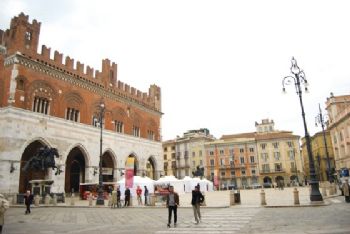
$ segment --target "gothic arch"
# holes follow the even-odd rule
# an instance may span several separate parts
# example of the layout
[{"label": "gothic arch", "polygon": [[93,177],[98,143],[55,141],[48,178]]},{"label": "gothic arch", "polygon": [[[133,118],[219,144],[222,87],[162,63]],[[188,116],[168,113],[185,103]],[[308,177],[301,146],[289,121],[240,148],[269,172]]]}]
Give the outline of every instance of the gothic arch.
[{"label": "gothic arch", "polygon": [[129,153],[127,157],[125,159],[125,166],[127,162],[127,160],[129,157],[133,157],[134,159],[134,174],[135,176],[138,175],[138,170],[139,172],[141,162],[140,161],[139,157],[133,152]]},{"label": "gothic arch", "polygon": [[75,148],[79,148],[81,150],[84,157],[86,163],[86,167],[90,167],[91,163],[91,160],[87,150],[82,144],[78,143],[71,146],[71,147],[67,149],[66,154],[64,158],[64,160],[67,160],[67,158],[71,150]]},{"label": "gothic arch", "polygon": [[78,144],[74,146],[68,151],[68,153],[65,162],[65,192],[78,192],[79,190],[80,183],[84,183],[86,179],[86,169],[90,164],[89,158],[88,157],[86,151],[82,145]]},{"label": "gothic arch", "polygon": [[104,153],[102,154],[109,153],[111,156],[113,161],[114,167],[115,168],[117,168],[117,159],[118,159],[116,155],[112,149],[108,148],[104,151]]},{"label": "gothic arch", "polygon": [[32,180],[38,180],[38,179],[42,180],[47,178],[48,176],[48,170],[36,170],[30,169],[26,172],[22,170],[23,168],[30,159],[36,154],[39,149],[40,148],[44,146],[51,146],[45,139],[41,138],[35,138],[37,139],[32,139],[24,144],[23,148],[21,150],[22,154],[20,160],[20,171],[18,192],[23,193],[27,190],[31,190],[31,185],[29,182]]},{"label": "gothic arch", "polygon": [[146,174],[147,177],[151,177],[150,178],[155,180],[156,179],[157,163],[157,162],[154,156],[149,156],[151,157],[148,157],[145,167]]},{"label": "gothic arch", "polygon": [[64,95],[61,100],[62,105],[61,106],[60,113],[63,118],[67,118],[67,112],[68,108],[75,109],[73,110],[79,111],[79,116],[76,121],[81,122],[85,122],[86,114],[87,112],[86,103],[82,97],[79,93],[74,91],[75,92],[69,92]]},{"label": "gothic arch", "polygon": [[33,105],[34,97],[38,96],[47,99],[50,103],[51,107],[50,110],[53,116],[54,114],[55,116],[55,107],[56,105],[55,100],[57,100],[57,93],[55,89],[47,82],[42,80],[35,80],[29,85],[28,89],[25,93],[26,98],[25,99],[25,103],[26,109],[32,110]]}]

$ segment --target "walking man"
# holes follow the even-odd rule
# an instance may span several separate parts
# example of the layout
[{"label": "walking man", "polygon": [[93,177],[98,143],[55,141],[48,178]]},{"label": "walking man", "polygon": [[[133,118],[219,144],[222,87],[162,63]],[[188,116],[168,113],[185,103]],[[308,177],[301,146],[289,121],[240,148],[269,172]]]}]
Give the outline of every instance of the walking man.
[{"label": "walking man", "polygon": [[145,203],[144,201],[146,207],[147,204],[148,206],[148,199],[147,201],[148,198],[149,192],[146,185],[145,187],[144,185],[144,190],[145,188],[144,193],[144,197]]},{"label": "walking man", "polygon": [[167,195],[166,206],[168,209],[168,222],[167,227],[170,228],[171,221],[172,215],[172,211],[174,214],[174,227],[176,227],[177,219],[177,208],[179,205],[179,196],[175,191],[174,193],[174,188],[175,187],[171,186],[169,188],[169,194]]},{"label": "walking man", "polygon": [[117,207],[120,208],[121,206],[121,194],[120,189],[121,188],[117,187]]},{"label": "walking man", "polygon": [[124,196],[125,194],[125,202],[124,207],[130,206],[130,189],[128,188],[126,188],[125,192]]},{"label": "walking man", "polygon": [[26,214],[31,213],[30,206],[32,204],[33,200],[33,195],[32,195],[30,190],[27,190],[26,195],[24,195],[24,199],[26,207],[25,215]]},{"label": "walking man", "polygon": [[349,183],[348,179],[345,179],[345,181],[342,186],[342,188],[345,198],[345,200],[348,204],[350,201],[350,194]]},{"label": "walking man", "polygon": [[198,184],[196,187],[195,185],[195,190],[192,191],[192,199],[191,203],[193,208],[195,220],[197,225],[201,220],[200,205],[204,200],[204,197],[199,189]]}]

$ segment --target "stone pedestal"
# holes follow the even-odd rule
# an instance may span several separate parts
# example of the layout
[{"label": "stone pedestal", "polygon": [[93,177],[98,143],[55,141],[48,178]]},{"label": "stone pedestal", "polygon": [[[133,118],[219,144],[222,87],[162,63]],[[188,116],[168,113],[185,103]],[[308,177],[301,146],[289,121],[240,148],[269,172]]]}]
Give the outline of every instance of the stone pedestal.
[{"label": "stone pedestal", "polygon": [[91,193],[88,197],[89,205],[90,206],[94,205],[93,204],[93,197]]},{"label": "stone pedestal", "polygon": [[149,201],[150,199],[150,206],[155,206],[156,196],[153,194],[152,194],[148,197],[150,197]]},{"label": "stone pedestal", "polygon": [[297,188],[294,188],[293,194],[294,198],[294,205],[300,205],[299,196],[299,190],[298,192]]},{"label": "stone pedestal", "polygon": [[44,203],[45,205],[49,205],[50,203],[50,199],[51,199],[49,195],[47,194],[44,199]]},{"label": "stone pedestal", "polygon": [[322,196],[325,197],[327,196],[327,191],[325,186],[323,186],[322,189]]},{"label": "stone pedestal", "polygon": [[35,195],[34,200],[34,204],[35,206],[39,206],[40,200],[40,199],[39,195]]},{"label": "stone pedestal", "polygon": [[56,206],[57,204],[57,197],[54,193],[53,198],[53,205]]},{"label": "stone pedestal", "polygon": [[261,200],[261,204],[262,206],[267,205],[266,201],[265,194],[264,190],[262,189],[260,194]]}]

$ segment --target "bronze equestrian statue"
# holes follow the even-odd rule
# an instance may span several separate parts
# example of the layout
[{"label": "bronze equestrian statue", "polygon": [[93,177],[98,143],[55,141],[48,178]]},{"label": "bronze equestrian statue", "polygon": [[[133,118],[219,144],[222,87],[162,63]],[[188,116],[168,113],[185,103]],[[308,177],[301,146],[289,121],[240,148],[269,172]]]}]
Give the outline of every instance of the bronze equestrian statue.
[{"label": "bronze equestrian statue", "polygon": [[40,170],[45,170],[49,168],[56,169],[55,175],[59,175],[62,171],[55,165],[55,161],[54,157],[59,158],[58,150],[55,148],[50,148],[47,146],[42,146],[44,147],[40,147],[36,153],[30,160],[26,162],[25,166],[23,167],[23,171],[27,172],[29,170],[27,169]]}]

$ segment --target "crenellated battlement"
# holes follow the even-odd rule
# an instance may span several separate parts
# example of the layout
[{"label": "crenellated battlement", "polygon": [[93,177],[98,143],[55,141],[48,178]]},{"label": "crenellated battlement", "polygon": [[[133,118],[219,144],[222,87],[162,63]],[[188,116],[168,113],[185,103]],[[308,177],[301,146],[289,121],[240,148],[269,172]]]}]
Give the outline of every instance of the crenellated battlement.
[{"label": "crenellated battlement", "polygon": [[63,53],[54,50],[53,60],[51,56],[51,49],[45,45],[41,45],[41,51],[38,52],[38,45],[41,23],[36,21],[35,19],[29,24],[29,16],[22,13],[15,17],[11,21],[10,29],[5,30],[4,36],[0,40],[0,44],[5,46],[7,49],[7,56],[16,53],[18,50],[23,55],[35,61],[45,64],[52,68],[68,74],[77,79],[85,80],[90,83],[94,84],[99,87],[103,87],[106,91],[126,97],[137,102],[143,103],[159,111],[160,111],[160,88],[154,85],[150,86],[149,93],[142,92],[133,87],[128,84],[122,82],[117,79],[117,64],[107,59],[102,59],[102,66],[100,71],[88,66],[78,60],[75,63],[75,60],[69,56],[64,57]]}]

